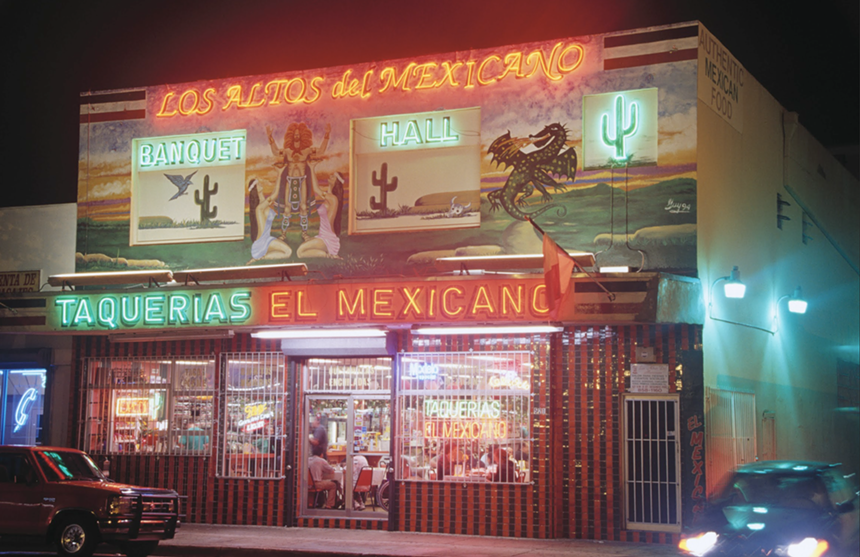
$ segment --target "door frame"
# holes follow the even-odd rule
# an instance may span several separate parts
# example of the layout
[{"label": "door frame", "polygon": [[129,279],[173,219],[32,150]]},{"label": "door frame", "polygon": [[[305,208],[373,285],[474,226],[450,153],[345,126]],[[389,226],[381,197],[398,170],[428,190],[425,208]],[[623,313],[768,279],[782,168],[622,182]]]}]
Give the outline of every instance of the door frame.
[{"label": "door frame", "polygon": [[343,469],[343,485],[344,509],[328,510],[308,508],[308,470],[306,449],[300,452],[306,456],[298,467],[300,475],[298,483],[300,491],[299,502],[301,511],[299,516],[310,516],[329,515],[333,513],[353,519],[357,518],[366,519],[387,519],[389,515],[386,511],[355,511],[352,507],[352,490],[346,488],[353,484],[351,459],[354,454],[355,430],[355,400],[379,400],[390,404],[391,398],[389,394],[375,393],[335,392],[323,393],[315,392],[311,394],[305,394],[299,439],[306,440],[311,433],[309,428],[310,418],[311,401],[318,400],[343,400],[345,405],[347,417],[345,444],[345,459]]}]

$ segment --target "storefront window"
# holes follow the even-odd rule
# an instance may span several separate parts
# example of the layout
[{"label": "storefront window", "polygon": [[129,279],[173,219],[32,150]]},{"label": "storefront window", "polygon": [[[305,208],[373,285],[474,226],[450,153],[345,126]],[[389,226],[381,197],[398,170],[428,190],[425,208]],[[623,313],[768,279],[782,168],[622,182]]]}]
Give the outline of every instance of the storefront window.
[{"label": "storefront window", "polygon": [[0,421],[3,425],[0,431],[0,444],[41,445],[42,433],[42,422],[46,377],[46,369],[18,369],[16,370],[0,370]]},{"label": "storefront window", "polygon": [[397,477],[404,480],[442,480],[513,483],[529,481],[531,353],[524,351],[507,352],[405,353],[400,356],[400,383],[398,391]]},{"label": "storefront window", "polygon": [[284,355],[279,352],[265,353],[230,353],[221,355],[225,376],[223,391],[223,441],[219,445],[219,457],[218,476],[225,477],[256,478],[264,479],[284,477],[283,462],[284,418],[287,399]]},{"label": "storefront window", "polygon": [[190,358],[177,359],[162,358],[144,359],[89,359],[84,362],[87,378],[84,393],[84,420],[82,424],[82,444],[85,451],[102,454],[144,453],[207,456],[211,453],[212,426],[213,422],[215,358]]}]

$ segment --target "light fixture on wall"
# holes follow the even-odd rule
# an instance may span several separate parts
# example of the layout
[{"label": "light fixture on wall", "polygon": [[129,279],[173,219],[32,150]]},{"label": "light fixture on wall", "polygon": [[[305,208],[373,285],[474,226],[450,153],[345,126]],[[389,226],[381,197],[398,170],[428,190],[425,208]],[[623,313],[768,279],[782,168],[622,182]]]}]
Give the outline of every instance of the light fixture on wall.
[{"label": "light fixture on wall", "polygon": [[802,290],[800,286],[797,286],[791,295],[784,295],[778,298],[774,308],[773,323],[774,327],[772,334],[779,332],[780,326],[780,319],[779,310],[781,302],[786,299],[789,300],[787,304],[789,312],[797,314],[805,314],[808,305],[807,302],[802,296]]},{"label": "light fixture on wall", "polygon": [[784,296],[780,298],[778,302],[785,298],[788,298],[788,308],[790,312],[798,314],[804,314],[807,309],[807,301],[802,296],[802,290],[799,285],[790,296]]},{"label": "light fixture on wall", "polygon": [[540,325],[532,326],[491,326],[483,327],[479,326],[467,327],[419,327],[412,330],[413,334],[420,335],[443,335],[466,334],[535,334],[561,332],[563,327]]},{"label": "light fixture on wall", "polygon": [[122,333],[112,333],[108,335],[109,341],[113,343],[140,342],[183,341],[190,340],[209,340],[230,339],[235,336],[235,332],[230,329],[186,329],[182,331],[170,331],[148,330],[143,330],[126,332]]},{"label": "light fixture on wall", "polygon": [[333,338],[364,338],[385,337],[386,331],[382,329],[370,328],[348,328],[332,329],[316,328],[314,329],[277,329],[256,331],[251,334],[252,337],[266,339],[310,339]]},{"label": "light fixture on wall", "polygon": [[739,299],[744,298],[746,286],[740,279],[740,274],[738,266],[733,266],[732,270],[729,276],[721,277],[714,282],[714,287],[717,282],[725,280],[724,291],[726,297],[729,298]]},{"label": "light fixture on wall", "polygon": [[48,276],[48,284],[51,286],[71,289],[77,286],[112,286],[145,283],[157,286],[173,281],[173,276],[171,270],[139,270],[140,271],[104,272],[76,273],[52,275]]}]

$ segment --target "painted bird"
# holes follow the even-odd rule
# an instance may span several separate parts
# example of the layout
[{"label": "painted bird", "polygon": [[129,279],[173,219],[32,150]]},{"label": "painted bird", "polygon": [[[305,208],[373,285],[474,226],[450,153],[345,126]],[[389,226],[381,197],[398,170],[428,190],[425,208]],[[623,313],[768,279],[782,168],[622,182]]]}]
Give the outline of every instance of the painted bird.
[{"label": "painted bird", "polygon": [[180,175],[175,175],[163,174],[178,188],[178,192],[168,201],[171,201],[181,196],[182,195],[186,194],[188,187],[192,185],[191,178],[197,171],[195,171],[184,178]]}]

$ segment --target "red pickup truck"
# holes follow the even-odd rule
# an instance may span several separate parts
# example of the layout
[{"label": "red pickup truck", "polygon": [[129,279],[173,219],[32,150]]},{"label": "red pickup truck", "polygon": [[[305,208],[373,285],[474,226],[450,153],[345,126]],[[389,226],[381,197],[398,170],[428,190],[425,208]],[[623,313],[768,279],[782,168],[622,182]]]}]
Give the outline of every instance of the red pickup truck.
[{"label": "red pickup truck", "polygon": [[179,497],[174,490],[139,487],[113,482],[104,476],[89,456],[80,451],[67,448],[23,446],[0,446],[0,545],[18,542],[54,543],[61,556],[88,557],[101,542],[117,545],[128,557],[145,557],[155,550],[159,540],[173,538],[179,525]]}]

